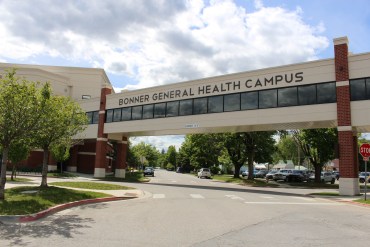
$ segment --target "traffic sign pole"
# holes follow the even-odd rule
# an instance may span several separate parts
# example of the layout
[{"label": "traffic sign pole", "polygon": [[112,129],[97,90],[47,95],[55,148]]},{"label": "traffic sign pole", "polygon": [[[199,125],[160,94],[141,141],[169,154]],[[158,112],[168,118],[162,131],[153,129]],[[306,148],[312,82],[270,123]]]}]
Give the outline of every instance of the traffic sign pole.
[{"label": "traffic sign pole", "polygon": [[363,158],[365,165],[365,183],[364,196],[365,202],[367,199],[367,161],[369,160],[370,154],[370,144],[365,143],[361,145],[359,151]]}]

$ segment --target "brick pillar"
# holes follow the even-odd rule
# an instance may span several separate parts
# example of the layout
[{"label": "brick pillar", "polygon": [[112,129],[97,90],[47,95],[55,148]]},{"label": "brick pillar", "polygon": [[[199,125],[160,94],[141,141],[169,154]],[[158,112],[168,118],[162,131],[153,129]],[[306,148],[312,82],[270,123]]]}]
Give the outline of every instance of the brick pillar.
[{"label": "brick pillar", "polygon": [[78,156],[79,146],[81,146],[77,144],[72,147],[70,151],[70,161],[68,166],[67,167],[67,171],[72,172],[77,172],[77,168]]},{"label": "brick pillar", "polygon": [[110,94],[112,90],[113,89],[109,88],[106,87],[101,89],[100,105],[99,114],[98,132],[96,146],[95,166],[94,171],[94,177],[100,178],[101,177],[105,177],[105,174],[107,162],[106,154],[107,150],[107,143],[108,141],[107,134],[104,134],[105,113],[106,105],[106,95]]},{"label": "brick pillar", "polygon": [[127,137],[123,137],[122,140],[123,141],[118,142],[117,147],[117,156],[115,173],[115,177],[125,178],[125,174],[127,166],[126,167],[127,154],[127,150],[128,144]]},{"label": "brick pillar", "polygon": [[338,137],[339,147],[339,170],[340,174],[339,187],[339,193],[342,195],[354,195],[359,194],[358,173],[358,169],[355,156],[357,155],[357,149],[355,149],[354,140],[354,133],[352,129],[351,120],[350,95],[349,77],[348,54],[348,41],[347,37],[334,39],[335,61],[337,104]]}]

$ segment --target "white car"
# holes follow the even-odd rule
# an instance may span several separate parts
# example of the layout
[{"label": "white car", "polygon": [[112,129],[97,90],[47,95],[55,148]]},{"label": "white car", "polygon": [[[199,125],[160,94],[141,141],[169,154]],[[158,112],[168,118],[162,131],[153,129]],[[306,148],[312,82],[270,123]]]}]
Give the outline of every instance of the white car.
[{"label": "white car", "polygon": [[[335,174],[334,176],[332,172],[321,172],[321,174],[320,178],[321,182],[326,183],[330,182],[332,184],[336,183],[335,182]],[[309,178],[312,182],[313,181],[315,180],[315,176],[314,174],[309,177]]]},{"label": "white car", "polygon": [[211,178],[211,173],[209,168],[201,168],[197,175],[199,179],[200,178],[204,177],[207,178]]}]

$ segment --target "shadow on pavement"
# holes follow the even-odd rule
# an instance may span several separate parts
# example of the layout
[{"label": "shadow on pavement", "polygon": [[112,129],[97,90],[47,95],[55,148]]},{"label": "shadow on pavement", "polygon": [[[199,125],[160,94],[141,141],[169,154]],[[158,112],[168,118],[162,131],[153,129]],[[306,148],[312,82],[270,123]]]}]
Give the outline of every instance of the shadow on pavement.
[{"label": "shadow on pavement", "polygon": [[32,223],[4,224],[0,224],[0,234],[1,238],[0,242],[4,241],[8,241],[8,246],[26,246],[30,244],[33,238],[47,238],[53,235],[58,235],[67,238],[71,238],[77,234],[83,234],[79,229],[86,228],[91,228],[90,224],[95,222],[90,218],[82,218],[77,215],[63,215],[63,217],[59,217],[51,216],[43,220],[37,221]]}]

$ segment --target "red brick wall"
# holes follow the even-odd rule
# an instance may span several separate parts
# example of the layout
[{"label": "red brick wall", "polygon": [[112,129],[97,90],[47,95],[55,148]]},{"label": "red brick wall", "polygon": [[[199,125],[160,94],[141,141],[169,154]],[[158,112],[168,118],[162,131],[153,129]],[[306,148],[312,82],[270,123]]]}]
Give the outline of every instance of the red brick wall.
[{"label": "red brick wall", "polygon": [[358,175],[358,165],[355,161],[357,153],[355,150],[354,143],[353,132],[351,131],[339,131],[338,134],[339,147],[340,155],[339,159],[340,161],[339,166],[340,176],[346,178],[356,178]]}]

